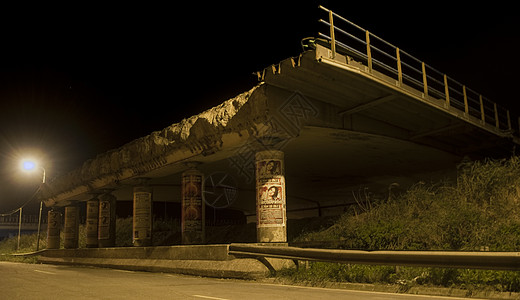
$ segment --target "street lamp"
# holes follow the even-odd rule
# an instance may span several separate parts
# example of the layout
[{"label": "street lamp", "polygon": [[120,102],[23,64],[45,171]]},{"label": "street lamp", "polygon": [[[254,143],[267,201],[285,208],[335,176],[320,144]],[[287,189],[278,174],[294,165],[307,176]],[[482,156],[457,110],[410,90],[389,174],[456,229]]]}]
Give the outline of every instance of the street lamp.
[{"label": "street lamp", "polygon": [[[46,173],[45,169],[41,166],[38,165],[35,161],[27,159],[23,159],[21,165],[23,170],[26,171],[33,171],[37,169],[41,169],[42,173],[42,184],[45,184],[46,178]],[[38,225],[37,240],[37,246],[36,251],[40,250],[39,249],[39,245],[41,228],[42,202],[40,200],[39,215]],[[19,247],[20,241],[22,210],[22,208],[20,208],[20,219],[19,223],[18,244],[18,249]]]},{"label": "street lamp", "polygon": [[37,169],[41,169],[42,171],[42,183],[45,183],[46,177],[46,173],[45,169],[41,166],[40,166],[33,160],[25,159],[21,161],[21,166],[24,171],[29,171],[29,172],[33,171]]}]

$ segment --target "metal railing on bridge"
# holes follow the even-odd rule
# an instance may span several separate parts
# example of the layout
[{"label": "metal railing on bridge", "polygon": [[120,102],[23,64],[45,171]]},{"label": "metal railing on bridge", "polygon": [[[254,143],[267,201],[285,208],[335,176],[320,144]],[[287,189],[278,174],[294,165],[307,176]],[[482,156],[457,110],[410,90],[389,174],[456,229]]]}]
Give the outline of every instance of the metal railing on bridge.
[{"label": "metal railing on bridge", "polygon": [[[19,222],[19,214],[12,214],[14,215],[0,216],[0,226],[5,225],[18,224]],[[24,224],[37,224],[39,216],[37,215],[22,215],[21,223]],[[42,223],[46,223],[47,222],[47,218],[43,217],[45,218],[42,218]]]},{"label": "metal railing on bridge", "polygon": [[[512,118],[510,111],[443,73],[428,65],[399,48],[323,6],[318,7],[328,13],[328,20],[319,19],[319,22],[328,26],[329,34],[318,33],[320,37],[329,40],[332,58],[338,53],[345,54],[360,61],[366,65],[370,73],[374,70],[395,79],[398,85],[411,87],[422,92],[425,98],[432,97],[445,101],[444,108],[454,107],[468,115],[478,119],[481,123],[493,126],[496,130],[520,136],[520,118]],[[342,28],[335,25],[337,21],[341,22]]]}]

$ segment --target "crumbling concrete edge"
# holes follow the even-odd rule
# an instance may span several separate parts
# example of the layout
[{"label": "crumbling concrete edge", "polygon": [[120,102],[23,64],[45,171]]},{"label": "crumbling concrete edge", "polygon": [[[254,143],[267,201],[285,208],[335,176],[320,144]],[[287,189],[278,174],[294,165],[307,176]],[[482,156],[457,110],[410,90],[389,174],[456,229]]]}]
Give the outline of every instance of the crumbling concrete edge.
[{"label": "crumbling concrete edge", "polygon": [[101,189],[110,188],[110,185],[116,185],[121,181],[139,177],[148,172],[176,163],[188,160],[201,155],[205,156],[215,152],[222,147],[224,136],[233,133],[240,135],[249,132],[254,132],[257,126],[265,121],[268,112],[263,82],[251,89],[197,115],[184,119],[161,130],[130,142],[116,149],[100,154],[96,157],[87,161],[80,167],[47,183],[38,194],[38,198],[49,207],[57,205],[62,206],[67,204],[66,200]]}]

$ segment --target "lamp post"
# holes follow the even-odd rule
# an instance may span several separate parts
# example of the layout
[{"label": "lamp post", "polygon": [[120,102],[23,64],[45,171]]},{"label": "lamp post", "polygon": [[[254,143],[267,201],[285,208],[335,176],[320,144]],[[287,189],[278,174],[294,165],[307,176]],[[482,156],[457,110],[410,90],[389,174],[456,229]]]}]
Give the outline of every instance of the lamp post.
[{"label": "lamp post", "polygon": [[[38,168],[41,169],[42,173],[42,185],[45,184],[46,180],[46,171],[42,166],[38,166],[35,161],[29,160],[23,160],[22,162],[22,166],[23,170],[28,171],[32,171]],[[41,228],[42,205],[42,201],[40,201],[39,212],[38,226],[37,237],[37,244],[36,251],[40,250],[39,249],[40,236]],[[20,208],[20,219],[19,228],[18,243],[18,247],[19,249],[20,238],[21,218],[21,214],[22,212]]]}]

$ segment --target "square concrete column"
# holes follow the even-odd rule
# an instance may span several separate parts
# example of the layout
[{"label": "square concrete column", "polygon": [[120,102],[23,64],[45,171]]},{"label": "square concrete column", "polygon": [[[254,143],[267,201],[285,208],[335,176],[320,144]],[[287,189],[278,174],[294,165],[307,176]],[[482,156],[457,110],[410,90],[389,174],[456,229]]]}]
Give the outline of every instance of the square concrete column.
[{"label": "square concrete column", "polygon": [[61,213],[57,211],[53,210],[49,210],[51,211],[48,211],[47,234],[47,249],[59,249],[60,247],[60,239],[61,217]]},{"label": "square concrete column", "polygon": [[64,249],[73,249],[78,248],[79,228],[79,210],[77,205],[73,204],[65,207],[65,211],[64,234]]},{"label": "square concrete column", "polygon": [[286,193],[284,173],[284,152],[276,150],[267,150],[256,153],[255,173],[256,177],[256,204],[257,226],[257,242],[262,243],[287,243],[286,216]]},{"label": "square concrete column", "polygon": [[86,222],[86,248],[98,248],[98,235],[99,213],[99,201],[96,197],[92,199],[87,201]]},{"label": "square concrete column", "polygon": [[100,196],[99,199],[99,212],[98,235],[98,247],[115,247],[116,219],[116,197],[108,193]]},{"label": "square concrete column", "polygon": [[133,246],[152,246],[152,189],[146,185],[142,185],[140,186],[135,186],[133,189]]},{"label": "square concrete column", "polygon": [[205,204],[203,198],[204,175],[199,171],[193,168],[182,173],[181,196],[181,226],[182,244],[203,244],[205,241]]}]

